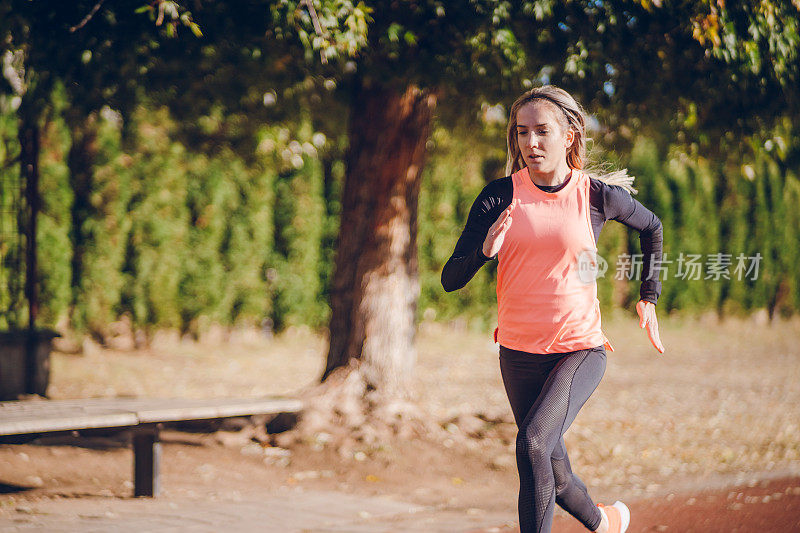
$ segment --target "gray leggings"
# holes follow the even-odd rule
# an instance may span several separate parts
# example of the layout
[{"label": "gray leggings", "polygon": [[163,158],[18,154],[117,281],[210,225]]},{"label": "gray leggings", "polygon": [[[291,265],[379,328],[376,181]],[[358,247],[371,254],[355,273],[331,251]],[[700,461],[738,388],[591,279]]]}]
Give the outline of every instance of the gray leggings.
[{"label": "gray leggings", "polygon": [[599,384],[606,366],[606,353],[603,346],[561,354],[533,354],[500,346],[500,368],[505,387],[519,431],[516,444],[517,464],[520,478],[519,513],[521,533],[550,533],[556,503],[593,531],[600,525],[601,516],[580,479],[572,473],[563,438],[564,434],[581,408]]}]

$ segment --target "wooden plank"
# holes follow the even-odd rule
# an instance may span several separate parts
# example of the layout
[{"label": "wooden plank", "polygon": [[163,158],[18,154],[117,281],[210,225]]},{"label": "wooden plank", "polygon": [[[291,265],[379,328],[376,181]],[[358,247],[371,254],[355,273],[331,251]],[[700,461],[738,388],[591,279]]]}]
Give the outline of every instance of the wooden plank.
[{"label": "wooden plank", "polygon": [[123,410],[95,408],[90,410],[76,405],[68,405],[45,401],[35,401],[33,402],[0,402],[0,435],[17,435],[99,428],[127,427],[137,425],[139,421],[135,413]]},{"label": "wooden plank", "polygon": [[302,404],[299,400],[278,398],[270,399],[234,400],[187,400],[167,401],[160,404],[142,404],[135,407],[136,414],[141,423],[147,423],[176,421],[199,420],[291,412],[299,412],[302,408]]},{"label": "wooden plank", "polygon": [[262,399],[147,399],[125,398],[0,402],[0,435],[24,434],[99,428],[127,427],[142,424],[176,421],[198,420],[288,412],[299,412],[302,408],[302,402],[295,399],[273,397]]}]

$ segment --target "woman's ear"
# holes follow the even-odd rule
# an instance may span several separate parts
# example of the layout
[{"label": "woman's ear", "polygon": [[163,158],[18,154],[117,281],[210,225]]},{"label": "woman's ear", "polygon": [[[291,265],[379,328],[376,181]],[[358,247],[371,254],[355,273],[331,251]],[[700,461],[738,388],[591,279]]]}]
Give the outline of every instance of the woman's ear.
[{"label": "woman's ear", "polygon": [[575,133],[574,129],[570,127],[567,132],[566,135],[566,147],[569,148],[573,143],[575,139]]}]

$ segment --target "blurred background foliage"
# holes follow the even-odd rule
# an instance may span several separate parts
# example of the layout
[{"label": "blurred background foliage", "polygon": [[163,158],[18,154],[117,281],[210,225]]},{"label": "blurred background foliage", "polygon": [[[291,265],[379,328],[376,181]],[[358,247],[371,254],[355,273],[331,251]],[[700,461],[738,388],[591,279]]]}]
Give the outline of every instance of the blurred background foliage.
[{"label": "blurred background foliage", "polygon": [[[316,32],[310,12],[294,1],[264,2],[229,10],[223,3],[151,2],[130,1],[103,9],[76,32],[69,28],[91,11],[97,2],[76,2],[53,9],[40,3],[1,1],[5,84],[0,95],[0,229],[14,227],[20,174],[18,129],[33,121],[41,127],[40,183],[43,201],[39,227],[41,324],[106,338],[113,322],[126,315],[144,333],[165,327],[196,335],[212,324],[248,324],[280,330],[292,325],[325,327],[348,145],[345,127],[354,77],[432,88],[440,98],[419,200],[418,244],[421,290],[417,312],[420,320],[465,320],[475,327],[490,328],[495,319],[494,264],[489,262],[463,290],[446,294],[438,278],[481,187],[504,173],[506,109],[519,92],[538,83],[555,83],[574,93],[590,112],[593,157],[628,169],[636,177],[640,200],[662,219],[669,265],[659,306],[662,312],[740,314],[761,310],[787,316],[800,310],[800,175],[800,134],[798,130],[798,6],[791,2],[550,1],[445,3],[429,0],[401,6],[388,2],[315,1],[323,32]],[[603,308],[631,308],[638,295],[638,282],[614,279],[616,257],[639,252],[637,236],[612,221],[604,228],[599,253],[610,262],[608,274],[598,282]],[[5,234],[0,247],[0,329],[25,324],[17,244]],[[678,254],[732,254],[729,280],[680,280],[676,276]],[[736,255],[762,256],[757,279],[738,279],[733,272]],[[26,75],[27,92],[14,85],[14,68]]]},{"label": "blurred background foliage", "polygon": [[[318,328],[327,324],[327,292],[332,266],[338,215],[337,195],[344,173],[344,162],[319,155],[331,141],[306,123],[294,128],[266,124],[259,133],[258,154],[249,161],[224,148],[212,154],[194,151],[174,138],[176,125],[167,110],[141,107],[133,114],[130,137],[123,142],[120,116],[107,107],[97,115],[96,159],[92,167],[89,201],[82,224],[81,277],[73,277],[72,267],[76,244],[71,237],[71,214],[74,200],[66,160],[72,142],[64,119],[56,114],[44,130],[41,175],[44,202],[40,226],[42,321],[49,325],[62,324],[103,338],[112,322],[127,313],[137,327],[147,330],[164,327],[197,333],[212,323],[270,325],[278,330],[303,323]],[[606,152],[594,147],[596,157],[628,168],[637,177],[638,198],[663,220],[667,259],[676,261],[679,253],[707,255],[720,252],[733,255],[728,280],[679,280],[676,263],[669,264],[659,306],[664,312],[742,314],[758,309],[789,316],[799,309],[800,176],[785,165],[788,152],[798,151],[799,136],[788,121],[736,163],[710,159],[679,146],[660,146],[648,137],[636,136],[629,153]],[[481,130],[437,127],[428,145],[432,153],[424,175],[420,203],[418,242],[421,286],[419,319],[440,320],[467,319],[476,327],[488,328],[495,318],[494,263],[487,264],[463,290],[447,294],[438,281],[476,195],[487,182],[504,175],[503,127],[487,122]],[[598,281],[603,308],[632,306],[638,296],[637,282],[614,279],[618,255],[639,253],[638,236],[613,221],[606,224],[599,244],[600,254],[610,262],[608,273]],[[739,254],[762,256],[757,279],[736,279],[734,258]],[[8,152],[14,154],[14,122],[5,108],[0,123]],[[2,287],[3,301],[22,301],[19,285]],[[3,183],[10,183],[17,171],[14,164],[3,167]],[[15,315],[5,314],[3,326],[14,325]],[[3,280],[13,279],[13,272],[3,272]]]}]

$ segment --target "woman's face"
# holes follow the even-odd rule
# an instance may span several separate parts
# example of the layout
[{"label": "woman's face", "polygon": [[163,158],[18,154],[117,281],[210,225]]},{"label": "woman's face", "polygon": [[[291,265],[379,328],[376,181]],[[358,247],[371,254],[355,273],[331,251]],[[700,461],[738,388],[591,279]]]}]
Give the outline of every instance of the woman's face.
[{"label": "woman's face", "polygon": [[521,154],[527,166],[532,173],[543,175],[553,174],[562,169],[567,168],[566,159],[567,150],[574,140],[574,134],[571,130],[563,126],[559,119],[560,110],[554,104],[539,102],[531,102],[520,108],[517,114],[517,139]]}]

